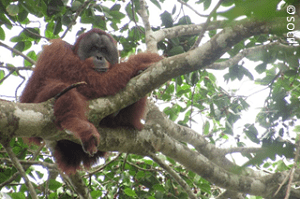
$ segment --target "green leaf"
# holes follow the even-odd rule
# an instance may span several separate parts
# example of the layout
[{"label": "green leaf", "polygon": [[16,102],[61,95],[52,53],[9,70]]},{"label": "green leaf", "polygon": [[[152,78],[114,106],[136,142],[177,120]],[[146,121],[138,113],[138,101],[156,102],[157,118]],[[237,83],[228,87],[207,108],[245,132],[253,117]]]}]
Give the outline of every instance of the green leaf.
[{"label": "green leaf", "polygon": [[152,188],[159,191],[164,192],[165,190],[163,186],[159,184],[155,184]]},{"label": "green leaf", "polygon": [[46,27],[45,33],[45,37],[50,38],[54,38],[55,36],[53,34],[54,30],[53,32],[55,24],[53,22],[49,22]]},{"label": "green leaf", "polygon": [[118,11],[111,11],[109,14],[111,15],[112,19],[113,22],[117,23],[121,23],[121,19],[122,19],[126,16],[124,14]]},{"label": "green leaf", "polygon": [[110,26],[116,31],[120,30],[119,29],[117,25],[115,24],[117,23],[111,23]]},{"label": "green leaf", "polygon": [[49,186],[48,184],[50,190],[56,190],[62,186],[63,185],[59,182],[53,179],[51,179],[47,182],[49,182]]},{"label": "green leaf", "polygon": [[248,138],[253,142],[259,144],[260,142],[260,140],[256,137],[258,136],[258,132],[254,125],[255,124],[245,124],[244,127],[245,127],[244,130],[245,133]]},{"label": "green leaf", "polygon": [[83,4],[79,1],[74,1],[72,4],[71,10],[73,11],[77,11],[81,6]]},{"label": "green leaf", "polygon": [[69,26],[72,21],[73,20],[72,15],[66,15],[62,16],[62,19],[61,20],[63,25],[68,26]]},{"label": "green leaf", "polygon": [[206,10],[210,7],[211,3],[211,0],[205,0],[204,3],[204,10]]},{"label": "green leaf", "polygon": [[[34,60],[37,60],[37,56],[35,52],[36,51],[29,51],[31,52],[27,53],[27,56]],[[25,58],[24,60],[24,64],[26,67],[31,66],[32,66],[32,63],[28,62]]]},{"label": "green leaf", "polygon": [[0,14],[0,19],[1,23],[7,24],[6,25],[6,27],[10,29],[12,28],[11,22],[8,20],[7,16],[1,13]]},{"label": "green leaf", "polygon": [[191,76],[191,81],[192,85],[194,85],[199,81],[200,77],[199,73],[198,72],[198,71],[194,72],[193,72]]},{"label": "green leaf", "polygon": [[[296,125],[294,129],[292,130],[295,132],[300,133],[300,125]],[[1,78],[0,77],[0,79],[1,79]]]},{"label": "green leaf", "polygon": [[198,4],[202,3],[207,0],[199,0],[194,3]]},{"label": "green leaf", "polygon": [[227,1],[223,1],[221,5],[225,7],[228,7],[233,5],[235,0],[225,0]]},{"label": "green leaf", "polygon": [[181,96],[184,94],[192,92],[191,91],[191,86],[186,84],[182,85],[184,86],[177,86],[176,96],[180,97]]},{"label": "green leaf", "polygon": [[190,17],[188,16],[184,16],[179,19],[177,24],[175,25],[182,25],[191,24],[192,23]]},{"label": "green leaf", "polygon": [[168,56],[172,56],[183,53],[185,52],[182,46],[177,46],[173,47],[168,53]]},{"label": "green leaf", "polygon": [[284,72],[284,76],[285,75],[289,77],[290,77],[298,76],[297,70],[288,70]]},{"label": "green leaf", "polygon": [[138,171],[136,175],[137,178],[141,178],[145,177],[145,172],[143,171]]},{"label": "green leaf", "polygon": [[96,15],[98,16],[94,16],[93,24],[94,26],[99,28],[103,30],[107,30],[106,25],[106,21],[104,17],[102,16]]},{"label": "green leaf", "polygon": [[288,170],[289,170],[289,168],[285,163],[283,160],[279,160],[279,161],[274,163],[274,165],[276,165],[277,166],[276,171],[277,172],[282,172]]},{"label": "green leaf", "polygon": [[7,194],[11,196],[11,198],[16,199],[26,199],[26,198],[24,194],[25,193],[19,192],[16,192],[12,193]]},{"label": "green leaf", "polygon": [[21,52],[24,51],[25,47],[25,42],[21,42],[23,41],[19,42],[14,46],[14,50],[15,49]]},{"label": "green leaf", "polygon": [[142,160],[145,164],[152,165],[153,165],[153,161],[151,160],[146,159],[142,159]]},{"label": "green leaf", "polygon": [[[4,82],[1,81],[3,79],[5,75],[5,71],[4,70],[0,70],[0,82],[1,82],[0,85]],[[1,173],[0,175],[0,180],[1,178]],[[1,184],[1,179],[0,182]]]},{"label": "green leaf", "polygon": [[1,26],[0,29],[0,40],[5,40],[5,33],[3,29],[2,28]]},{"label": "green leaf", "polygon": [[168,28],[173,26],[173,20],[171,14],[168,12],[167,11],[163,12],[160,16],[162,21],[162,25],[166,27],[164,28]]},{"label": "green leaf", "polygon": [[93,15],[92,17],[89,13],[85,12],[84,15],[83,13],[80,19],[80,22],[86,24],[92,24],[94,21]]},{"label": "green leaf", "polygon": [[24,34],[29,37],[34,39],[35,40],[39,40],[41,38],[40,35],[40,29],[36,28],[25,28],[23,31]]},{"label": "green leaf", "polygon": [[19,12],[19,6],[17,5],[11,4],[6,7],[6,11],[7,11],[9,15],[14,16],[16,16]]},{"label": "green leaf", "polygon": [[110,10],[111,11],[119,11],[121,7],[121,5],[120,4],[116,4],[112,6]]},{"label": "green leaf", "polygon": [[17,36],[11,38],[10,41],[15,43],[20,42],[25,40],[25,39],[24,35],[21,34]]},{"label": "green leaf", "polygon": [[254,80],[254,78],[252,74],[251,74],[249,70],[244,67],[242,67],[242,70],[245,76],[246,75],[250,80]]},{"label": "green leaf", "polygon": [[18,15],[18,20],[22,23],[27,23],[30,21],[27,19],[28,15],[28,11],[25,9],[21,7],[22,9],[22,10]]},{"label": "green leaf", "polygon": [[127,188],[125,189],[124,190],[125,194],[129,196],[133,197],[137,196],[134,190],[130,189],[131,188]]},{"label": "green leaf", "polygon": [[62,29],[62,25],[61,18],[58,18],[57,22],[55,24],[53,32],[54,35],[58,35],[59,33]]},{"label": "green leaf", "polygon": [[174,6],[172,10],[172,15],[174,15],[176,11],[176,4],[174,4]]},{"label": "green leaf", "polygon": [[204,135],[208,135],[209,134],[210,124],[207,120],[203,126],[203,133]]},{"label": "green leaf", "polygon": [[199,187],[201,190],[202,191],[206,192],[207,193],[211,193],[211,188],[210,184],[206,183],[201,183],[199,186]]},{"label": "green leaf", "polygon": [[286,60],[290,67],[291,68],[298,69],[299,67],[299,60],[297,56],[293,55],[289,56],[288,56]]},{"label": "green leaf", "polygon": [[236,3],[236,7],[239,9],[244,10],[244,12],[247,16],[251,16],[260,19],[264,19],[264,20],[273,18],[274,17],[277,15],[278,17],[278,13],[276,10],[278,2],[279,1],[269,0],[263,0],[265,1],[257,0],[248,0],[244,1],[237,1]]},{"label": "green leaf", "polygon": [[130,19],[132,21],[138,21],[138,16],[137,18],[136,12],[132,12],[132,8],[131,3],[128,3],[126,6],[125,10],[126,10],[127,15]]},{"label": "green leaf", "polygon": [[171,164],[175,165],[177,163],[171,158],[166,156],[166,158]]},{"label": "green leaf", "polygon": [[260,74],[264,72],[265,72],[267,65],[267,64],[268,63],[264,62],[260,64],[255,67],[255,70]]},{"label": "green leaf", "polygon": [[98,190],[95,190],[91,191],[91,194],[92,198],[101,198],[102,194],[102,191]]},{"label": "green leaf", "polygon": [[160,9],[161,9],[161,7],[158,1],[156,0],[149,0]]}]

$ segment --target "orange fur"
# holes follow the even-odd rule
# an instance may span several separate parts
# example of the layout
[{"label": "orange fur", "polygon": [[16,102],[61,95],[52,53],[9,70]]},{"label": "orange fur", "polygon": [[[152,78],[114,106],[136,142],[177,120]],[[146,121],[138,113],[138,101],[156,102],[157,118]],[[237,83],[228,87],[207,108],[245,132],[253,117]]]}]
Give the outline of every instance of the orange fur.
[{"label": "orange fur", "polygon": [[[64,89],[73,84],[78,82],[85,81],[88,85],[75,88],[67,92],[57,99],[54,105],[55,124],[61,129],[66,129],[72,132],[74,136],[81,140],[82,146],[67,140],[58,141],[55,149],[54,156],[60,169],[68,174],[74,173],[79,168],[81,163],[87,168],[97,161],[97,157],[101,157],[106,153],[96,150],[100,140],[100,136],[94,125],[87,120],[86,113],[88,109],[88,100],[115,94],[126,86],[127,82],[141,70],[146,69],[149,65],[162,59],[159,55],[151,53],[141,53],[129,58],[128,61],[110,66],[108,72],[100,73],[94,70],[92,59],[80,60],[76,53],[78,48],[78,44],[82,38],[88,36],[91,32],[95,32],[107,35],[103,30],[94,29],[79,37],[74,47],[71,45],[59,39],[53,40],[51,45],[45,47],[38,60],[34,71],[20,99],[21,103],[37,103],[45,101],[53,97]],[[120,111],[116,117],[108,117],[103,119],[100,124],[108,127],[129,126],[141,130],[143,126],[140,121],[144,115],[146,96],[144,98]],[[42,138],[31,138],[32,142],[39,143]],[[115,43],[112,37],[108,35],[114,43]]]}]

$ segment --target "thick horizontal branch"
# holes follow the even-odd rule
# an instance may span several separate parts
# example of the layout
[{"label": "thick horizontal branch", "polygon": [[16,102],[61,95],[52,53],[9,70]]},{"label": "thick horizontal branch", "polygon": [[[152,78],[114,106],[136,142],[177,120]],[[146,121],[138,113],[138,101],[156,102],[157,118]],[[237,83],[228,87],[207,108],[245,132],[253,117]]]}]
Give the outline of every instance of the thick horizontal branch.
[{"label": "thick horizontal branch", "polygon": [[[141,74],[141,78],[139,78],[135,84],[143,86],[136,87],[135,92],[139,93],[142,96],[150,92],[172,78],[192,72],[206,67],[213,63],[217,60],[234,45],[242,40],[250,37],[254,35],[269,33],[273,31],[283,27],[283,25],[279,25],[277,24],[273,26],[271,22],[269,24],[265,22],[256,22],[247,20],[243,20],[243,23],[240,22],[239,24],[233,27],[228,27],[216,35],[209,41],[201,46],[191,51],[171,57],[163,59],[163,60],[155,64],[151,67]],[[147,82],[147,85],[142,83]]]},{"label": "thick horizontal branch", "polygon": [[[270,185],[265,181],[266,177],[260,178],[255,178],[248,176],[242,176],[229,172],[213,163],[197,151],[192,150],[180,142],[169,136],[170,132],[165,132],[170,130],[161,127],[160,122],[154,121],[150,118],[147,117],[147,121],[145,127],[142,131],[134,131],[123,128],[115,129],[111,129],[97,128],[102,138],[99,146],[99,150],[106,151],[117,151],[145,155],[158,151],[180,163],[190,170],[198,174],[219,186],[232,190],[247,193],[265,196],[268,189],[278,184],[275,183]],[[42,132],[45,134],[45,139],[54,140],[61,139],[62,136],[51,132],[45,127]],[[7,133],[6,128],[1,128],[3,123],[3,117],[0,117],[1,126],[0,127],[0,132],[3,133],[3,129]],[[29,104],[15,104],[18,105],[16,112],[20,115],[20,110],[17,109],[24,108],[20,105],[31,105]],[[21,133],[22,129],[15,131],[14,136],[18,136],[18,133]],[[299,176],[295,176],[295,180],[299,180]],[[34,117],[39,120],[42,121],[42,118]],[[67,137],[68,137],[65,132],[63,136]],[[35,114],[32,110],[31,114]],[[19,125],[25,128],[26,126]],[[11,125],[6,127],[11,128]],[[36,130],[32,129],[34,133]]]},{"label": "thick horizontal branch", "polygon": [[[170,79],[205,67],[217,60],[223,54],[230,48],[241,40],[249,37],[253,35],[269,32],[272,28],[272,24],[268,25],[263,22],[255,22],[246,20],[234,27],[226,28],[215,36],[208,42],[204,44],[200,47],[186,53],[185,53],[165,59],[155,64],[140,75],[130,81],[126,88],[114,96],[111,96],[98,100],[91,101],[89,117],[93,119],[92,122],[98,123],[103,117],[112,113],[133,103],[153,90],[166,82]],[[43,117],[43,113],[32,116],[39,118],[32,119],[31,126],[27,131],[33,128],[33,124],[38,126],[40,131],[44,127],[41,122],[45,120]],[[1,117],[5,117],[5,115],[2,116],[0,111],[0,126],[1,124]],[[22,111],[18,114],[24,114],[28,116],[28,113],[21,113]],[[33,105],[33,110],[37,108]],[[275,28],[278,28],[278,23]],[[97,118],[94,118],[96,113]],[[14,110],[14,107],[10,107]],[[22,135],[26,135],[27,133]]]}]

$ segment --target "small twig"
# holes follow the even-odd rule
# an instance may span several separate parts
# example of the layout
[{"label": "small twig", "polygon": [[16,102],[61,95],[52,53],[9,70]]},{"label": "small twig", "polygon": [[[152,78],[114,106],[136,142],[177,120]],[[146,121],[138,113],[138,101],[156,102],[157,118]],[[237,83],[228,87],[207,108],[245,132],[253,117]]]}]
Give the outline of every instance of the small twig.
[{"label": "small twig", "polygon": [[42,36],[33,32],[29,30],[27,30],[29,29],[21,25],[23,24],[19,23],[18,25],[19,26],[24,29],[24,30],[30,34],[40,38],[46,39],[47,41],[51,40],[49,38]]},{"label": "small twig", "polygon": [[37,195],[33,186],[26,174],[26,173],[23,168],[18,159],[12,150],[12,149],[9,144],[9,142],[5,141],[5,143],[2,143],[2,144],[11,160],[13,164],[19,172],[20,174],[23,178],[28,189],[30,193],[31,198],[36,199],[38,199]]},{"label": "small twig", "polygon": [[154,161],[157,163],[171,175],[177,182],[177,183],[181,185],[181,186],[186,192],[189,196],[189,198],[195,199],[197,198],[195,194],[192,191],[192,190],[184,180],[170,167],[159,158],[157,157],[155,153],[149,152],[149,157]]},{"label": "small twig", "polygon": [[286,194],[284,199],[289,199],[290,194],[291,190],[292,183],[293,181],[294,175],[297,165],[300,153],[300,142],[298,139],[297,144],[297,149],[295,155],[294,163],[292,168],[291,169],[289,183],[288,181],[287,187]]},{"label": "small twig", "polygon": [[154,168],[155,169],[148,169],[142,168],[135,164],[130,162],[128,162],[126,163],[134,167],[135,167],[139,170],[153,172],[163,172],[163,170]]},{"label": "small twig", "polygon": [[13,70],[11,70],[8,75],[7,75],[0,80],[0,85],[3,81],[4,83],[4,80],[8,78],[13,72],[16,72]]},{"label": "small twig", "polygon": [[194,102],[194,98],[196,83],[194,86],[193,84],[193,89],[191,99],[191,109],[189,118],[190,128],[192,128],[192,116],[194,109],[193,110]]},{"label": "small twig", "polygon": [[18,76],[22,78],[22,82],[18,85],[15,91],[15,97],[16,101],[18,101],[17,96],[18,89],[22,86],[25,81],[25,77],[20,74],[18,70],[15,72],[19,75]]},{"label": "small twig", "polygon": [[57,94],[54,98],[56,100],[63,95],[72,89],[83,85],[87,85],[87,83],[83,81],[81,82],[75,83],[71,85],[66,88],[61,92]]},{"label": "small twig", "polygon": [[34,70],[30,67],[17,67],[6,65],[7,66],[1,65],[0,64],[0,68],[3,68],[9,70],[21,71],[22,70]]},{"label": "small twig", "polygon": [[72,26],[76,24],[76,21],[77,19],[80,15],[85,9],[93,0],[87,0],[89,1],[85,1],[79,9],[77,10],[75,15],[73,19],[70,24],[69,24],[67,28],[61,37],[62,40],[66,35],[67,33],[71,28]]},{"label": "small twig", "polygon": [[157,42],[152,35],[152,31],[149,20],[149,16],[147,10],[147,5],[145,1],[146,0],[140,0],[140,7],[137,11],[137,12],[140,16],[142,19],[144,25],[145,33],[145,38],[147,49],[147,51],[152,52],[153,52],[157,53],[158,51],[157,46]]},{"label": "small twig", "polygon": [[35,61],[33,60],[32,59],[21,52],[7,45],[0,41],[0,46],[2,46],[19,55],[22,56],[22,57],[33,65],[35,65]]},{"label": "small twig", "polygon": [[273,196],[275,197],[281,189],[286,182],[287,182],[291,172],[290,170],[289,175],[288,174],[279,186],[277,190],[274,194]]},{"label": "small twig", "polygon": [[[0,188],[1,188],[14,181],[20,174],[21,173],[17,172],[13,174],[9,179],[4,182],[0,184]],[[31,159],[34,160],[35,160],[39,153],[45,145],[46,144],[42,144],[33,154],[33,155]],[[27,170],[31,165],[29,161],[30,166],[29,164],[28,166],[26,165],[24,165],[24,170]],[[25,163],[28,163],[28,161],[26,159]],[[37,164],[39,164],[42,162],[37,162]],[[11,161],[10,158],[9,161]],[[22,163],[22,161],[19,162]],[[30,161],[33,162],[35,161]],[[49,164],[51,163],[46,163]]]},{"label": "small twig", "polygon": [[277,190],[274,194],[273,196],[276,196],[281,189],[285,184],[288,181],[287,187],[286,194],[284,199],[288,199],[290,194],[292,181],[293,181],[294,173],[297,166],[298,161],[300,152],[300,141],[298,141],[297,144],[297,148],[295,156],[295,158],[293,166],[289,172],[289,173],[285,178],[280,184]]},{"label": "small twig", "polygon": [[191,48],[190,50],[192,50],[198,47],[201,41],[208,26],[210,22],[210,20],[213,14],[215,14],[216,11],[219,7],[223,1],[224,0],[219,0],[218,4],[215,7],[211,12],[209,16],[208,16],[206,21],[204,25],[203,24],[203,28],[200,32],[197,40]]},{"label": "small twig", "polygon": [[5,66],[1,65],[0,68],[2,68],[6,69],[10,71],[8,75],[7,75],[3,78],[0,80],[0,84],[1,83],[6,79],[14,72],[15,72],[20,76],[23,78],[24,77],[20,75],[19,72],[21,70],[32,70],[32,68],[24,67],[19,67]]},{"label": "small twig", "polygon": [[145,34],[145,33],[140,27],[137,23],[136,19],[135,18],[135,10],[134,12],[135,9],[133,0],[131,0],[131,3],[132,7],[131,5],[133,20],[134,22],[139,31],[143,34]]},{"label": "small twig", "polygon": [[261,148],[249,147],[251,148],[238,147],[234,147],[232,148],[222,149],[221,153],[224,155],[234,153],[258,153],[263,151],[266,149]]},{"label": "small twig", "polygon": [[[52,168],[57,168],[55,164],[53,163],[44,162],[31,160],[19,160],[19,161],[23,166],[24,164],[23,168],[24,166],[24,170],[28,168],[29,166],[34,165],[39,165],[43,167]],[[12,160],[8,158],[1,158],[2,161],[12,162]]]},{"label": "small twig", "polygon": [[205,69],[223,70],[230,67],[231,66],[237,65],[241,60],[247,56],[248,56],[261,51],[265,51],[275,46],[284,46],[277,42],[270,42],[270,43],[263,45],[258,45],[248,48],[244,49],[233,57],[227,60],[222,62],[218,62],[211,64],[204,68],[207,68]]},{"label": "small twig", "polygon": [[18,86],[15,91],[15,98],[17,102],[17,94],[18,90],[22,85],[25,81],[25,77],[20,74],[19,71],[22,70],[32,70],[32,68],[26,67],[19,67],[5,66],[1,65],[3,66],[0,66],[0,68],[4,68],[10,71],[8,75],[7,75],[2,79],[0,80],[0,84],[6,79],[14,72],[16,72],[20,78],[21,77],[23,79],[21,83]]},{"label": "small twig", "polygon": [[[291,190],[291,187],[294,175],[295,169],[294,165],[291,169],[290,175],[288,176],[290,176],[287,186],[286,194],[284,199],[289,199],[290,194]],[[295,163],[297,162],[296,160]]]},{"label": "small twig", "polygon": [[[79,173],[80,172],[76,172],[76,173],[72,175],[62,177],[65,178],[63,179],[67,178],[69,182],[70,182],[72,187],[75,192],[80,197],[78,198],[88,199],[92,199],[90,192],[90,191],[86,185],[82,177]],[[72,198],[74,198],[73,196]]]},{"label": "small twig", "polygon": [[124,171],[125,169],[125,167],[127,160],[129,154],[127,152],[123,162],[122,170],[120,171]]},{"label": "small twig", "polygon": [[210,15],[205,15],[201,14],[197,11],[191,6],[184,2],[180,0],[177,0],[178,2],[192,10],[194,12],[201,17],[207,17]]}]

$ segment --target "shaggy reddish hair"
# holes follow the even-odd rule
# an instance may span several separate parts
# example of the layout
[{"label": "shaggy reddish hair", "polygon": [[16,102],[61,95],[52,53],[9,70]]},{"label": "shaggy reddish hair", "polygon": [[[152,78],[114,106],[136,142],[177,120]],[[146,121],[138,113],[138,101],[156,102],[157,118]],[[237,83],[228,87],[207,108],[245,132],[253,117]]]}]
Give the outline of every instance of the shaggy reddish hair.
[{"label": "shaggy reddish hair", "polygon": [[[26,86],[20,99],[21,103],[36,103],[43,102],[55,96],[66,88],[75,83],[85,81],[87,85],[78,87],[71,90],[64,94],[55,101],[54,107],[55,123],[59,129],[63,130],[65,129],[73,133],[74,136],[81,140],[82,145],[66,140],[62,140],[58,141],[54,152],[54,156],[60,169],[68,174],[74,173],[80,168],[80,164],[83,163],[84,167],[89,168],[96,162],[98,158],[103,156],[105,152],[98,151],[97,147],[100,140],[100,136],[94,125],[87,120],[88,100],[115,94],[126,86],[127,82],[140,71],[146,69],[149,65],[162,59],[159,55],[151,53],[140,53],[129,58],[127,62],[119,63],[108,67],[108,71],[101,73],[94,70],[94,66],[92,58],[81,60],[77,55],[78,45],[82,38],[87,37],[92,33],[95,33],[108,35],[114,45],[116,44],[115,40],[109,35],[103,31],[98,29],[93,29],[78,38],[74,46],[71,45],[59,39],[53,40],[51,45],[45,47],[38,60],[34,71]],[[140,130],[144,127],[140,121],[144,116],[146,96],[137,102],[120,111],[116,117],[108,117],[103,119],[100,124],[108,127],[127,126]],[[39,138],[31,138],[30,140],[38,144],[43,139]]]}]

